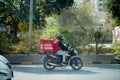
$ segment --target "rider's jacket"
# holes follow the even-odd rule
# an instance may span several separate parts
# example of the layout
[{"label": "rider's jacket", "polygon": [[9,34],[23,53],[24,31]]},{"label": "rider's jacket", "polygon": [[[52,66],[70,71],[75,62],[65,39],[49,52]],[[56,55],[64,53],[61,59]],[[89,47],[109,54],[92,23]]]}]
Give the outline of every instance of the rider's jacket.
[{"label": "rider's jacket", "polygon": [[60,40],[58,39],[56,39],[54,43],[54,52],[56,52],[60,50],[61,49],[61,45],[60,47],[59,44]]},{"label": "rider's jacket", "polygon": [[56,52],[62,49],[62,50],[66,50],[67,52],[68,48],[67,47],[63,45],[62,41],[61,41],[58,39],[56,39],[54,43],[54,52]]}]

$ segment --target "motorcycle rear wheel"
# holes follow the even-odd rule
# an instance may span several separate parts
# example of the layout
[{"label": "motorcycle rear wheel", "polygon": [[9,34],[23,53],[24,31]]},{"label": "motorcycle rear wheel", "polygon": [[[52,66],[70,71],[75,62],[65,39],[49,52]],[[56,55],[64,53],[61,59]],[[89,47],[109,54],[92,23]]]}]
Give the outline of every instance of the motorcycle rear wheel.
[{"label": "motorcycle rear wheel", "polygon": [[43,65],[46,70],[50,71],[54,69],[55,67],[56,66],[52,66],[47,63],[51,63],[52,59],[48,57],[45,57],[44,60]]}]

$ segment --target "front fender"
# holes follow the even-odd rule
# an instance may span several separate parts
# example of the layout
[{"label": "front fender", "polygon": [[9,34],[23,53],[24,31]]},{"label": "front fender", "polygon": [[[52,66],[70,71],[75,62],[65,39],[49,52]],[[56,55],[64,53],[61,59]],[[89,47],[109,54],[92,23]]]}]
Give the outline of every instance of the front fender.
[{"label": "front fender", "polygon": [[82,59],[78,56],[72,56],[70,60],[70,61],[74,59],[74,58],[78,58]]},{"label": "front fender", "polygon": [[77,60],[77,58],[81,60],[82,61],[80,57],[78,56],[72,56],[70,59],[70,66],[72,64],[72,60],[76,58]]}]

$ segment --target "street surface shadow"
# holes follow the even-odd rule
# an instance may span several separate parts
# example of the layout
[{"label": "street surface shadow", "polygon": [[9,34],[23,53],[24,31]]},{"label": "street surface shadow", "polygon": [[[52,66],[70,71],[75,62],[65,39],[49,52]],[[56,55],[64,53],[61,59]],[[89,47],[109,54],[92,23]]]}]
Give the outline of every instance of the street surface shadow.
[{"label": "street surface shadow", "polygon": [[45,70],[43,67],[44,66],[13,66],[13,70],[16,72],[28,73],[37,74],[44,74],[42,75],[47,74],[45,75],[49,74],[50,75],[55,74],[59,74],[57,75],[62,74],[84,74],[82,75],[94,74],[99,73],[88,69],[87,69],[83,67],[83,68],[77,71],[73,70],[71,67],[61,68],[55,68],[54,70],[50,71]]},{"label": "street surface shadow", "polygon": [[93,65],[85,65],[85,67],[92,67],[100,69],[104,69],[109,70],[107,69],[112,70],[120,70],[119,64],[99,64],[95,65],[91,64]]}]

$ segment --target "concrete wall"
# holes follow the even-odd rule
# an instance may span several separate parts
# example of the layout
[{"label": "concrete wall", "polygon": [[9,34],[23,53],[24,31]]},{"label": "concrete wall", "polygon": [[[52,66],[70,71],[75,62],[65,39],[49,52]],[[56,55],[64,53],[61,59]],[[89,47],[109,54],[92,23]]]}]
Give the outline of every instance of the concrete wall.
[{"label": "concrete wall", "polygon": [[[42,63],[42,59],[43,55],[39,54],[10,54],[6,55],[2,55],[4,56],[9,60],[11,64],[41,64]],[[110,64],[117,63],[115,59],[115,56],[111,54],[112,55],[108,55],[101,54],[97,55],[79,55],[83,61],[85,65],[86,64]]]},{"label": "concrete wall", "polygon": [[36,54],[11,54],[7,55],[2,55],[4,56],[9,60],[11,64],[40,64],[42,60],[42,56],[44,55]]}]

